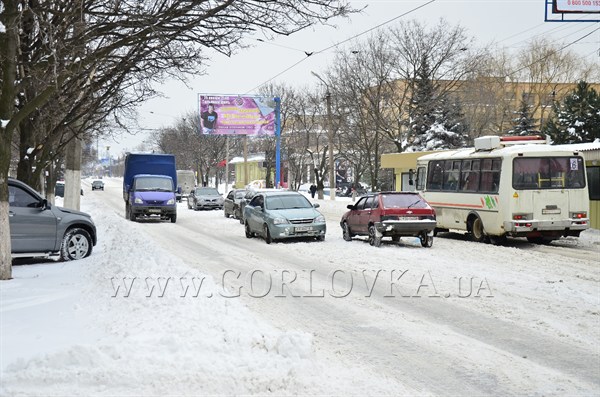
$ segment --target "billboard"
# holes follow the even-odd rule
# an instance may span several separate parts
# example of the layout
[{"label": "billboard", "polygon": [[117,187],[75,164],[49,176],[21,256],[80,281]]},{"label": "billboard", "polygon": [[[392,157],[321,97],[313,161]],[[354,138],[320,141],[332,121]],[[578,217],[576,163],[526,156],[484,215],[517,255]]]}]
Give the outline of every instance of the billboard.
[{"label": "billboard", "polygon": [[600,13],[600,0],[553,0],[553,13]]},{"label": "billboard", "polygon": [[275,135],[275,119],[276,103],[274,99],[270,97],[248,96],[234,96],[203,94],[199,94],[200,133],[208,135],[212,134],[239,135]]}]

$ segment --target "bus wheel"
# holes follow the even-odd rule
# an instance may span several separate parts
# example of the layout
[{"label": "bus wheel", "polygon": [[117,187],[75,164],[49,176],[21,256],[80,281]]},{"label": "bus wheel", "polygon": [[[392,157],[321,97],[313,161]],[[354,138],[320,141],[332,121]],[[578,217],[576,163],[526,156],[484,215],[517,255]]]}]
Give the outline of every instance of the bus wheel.
[{"label": "bus wheel", "polygon": [[472,220],[470,229],[471,233],[471,237],[473,241],[478,242],[483,242],[485,239],[485,234],[483,224],[481,220],[481,218],[477,217]]}]

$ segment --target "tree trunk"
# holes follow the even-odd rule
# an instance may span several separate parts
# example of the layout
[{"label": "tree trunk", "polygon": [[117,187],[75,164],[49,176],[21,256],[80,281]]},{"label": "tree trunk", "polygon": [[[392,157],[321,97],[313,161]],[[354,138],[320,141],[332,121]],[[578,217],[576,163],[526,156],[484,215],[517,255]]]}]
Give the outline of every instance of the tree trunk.
[{"label": "tree trunk", "polygon": [[0,34],[0,50],[2,81],[2,89],[0,93],[0,280],[12,279],[11,239],[10,241],[8,177],[11,155],[11,145],[12,135],[16,124],[14,120],[10,121],[14,111],[16,68],[16,58],[18,34],[18,28],[17,23],[19,15],[17,2],[10,1],[3,2],[4,10],[0,21],[5,27],[5,32]]}]

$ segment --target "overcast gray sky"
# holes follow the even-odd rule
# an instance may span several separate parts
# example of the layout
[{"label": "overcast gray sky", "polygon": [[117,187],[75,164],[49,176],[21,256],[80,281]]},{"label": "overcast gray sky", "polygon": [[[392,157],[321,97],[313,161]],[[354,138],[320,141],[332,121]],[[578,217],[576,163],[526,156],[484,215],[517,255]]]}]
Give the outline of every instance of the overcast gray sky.
[{"label": "overcast gray sky", "polygon": [[[317,52],[363,32],[428,2],[430,0],[379,0],[361,1],[349,1],[356,8],[367,7],[363,13],[353,15],[349,18],[333,21],[336,27],[321,26],[309,29],[288,37],[280,37],[271,42],[261,42],[254,39],[246,40],[252,47],[229,58],[219,54],[207,53],[211,58],[206,75],[189,79],[188,87],[178,81],[168,81],[158,88],[166,96],[148,101],[139,109],[140,123],[146,129],[154,129],[173,124],[176,119],[197,108],[197,94],[202,93],[240,94],[255,93],[258,86],[276,76],[299,61],[305,60],[273,80],[299,87],[309,85],[316,86],[319,82],[310,72],[319,72],[326,69],[334,54],[334,49],[307,58],[303,51]],[[561,43],[567,44],[600,27],[600,23],[584,22],[569,23],[544,22],[545,12],[545,0],[461,0],[437,0],[385,26],[392,26],[402,20],[416,19],[433,26],[440,18],[444,18],[452,25],[459,24],[467,29],[467,33],[475,37],[480,47],[494,41],[504,47],[516,50],[535,37],[546,36]],[[569,48],[583,57],[600,65],[600,30]],[[132,151],[147,138],[147,133],[142,132],[134,136],[123,135],[118,138],[99,142],[102,148],[109,144],[113,155],[127,151]],[[581,16],[588,19],[600,19],[600,14]],[[352,41],[345,44],[346,48],[351,46]],[[355,39],[363,41],[366,36]]]}]

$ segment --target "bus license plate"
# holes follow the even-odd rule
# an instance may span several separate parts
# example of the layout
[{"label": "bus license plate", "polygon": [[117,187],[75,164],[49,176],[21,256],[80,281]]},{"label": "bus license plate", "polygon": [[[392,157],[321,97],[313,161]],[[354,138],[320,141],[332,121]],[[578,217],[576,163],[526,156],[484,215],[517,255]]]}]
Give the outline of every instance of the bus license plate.
[{"label": "bus license plate", "polygon": [[559,214],[561,213],[561,209],[542,209],[542,214]]},{"label": "bus license plate", "polygon": [[301,226],[299,227],[295,227],[295,231],[298,232],[303,232],[312,231],[313,229],[313,227],[311,226]]}]

